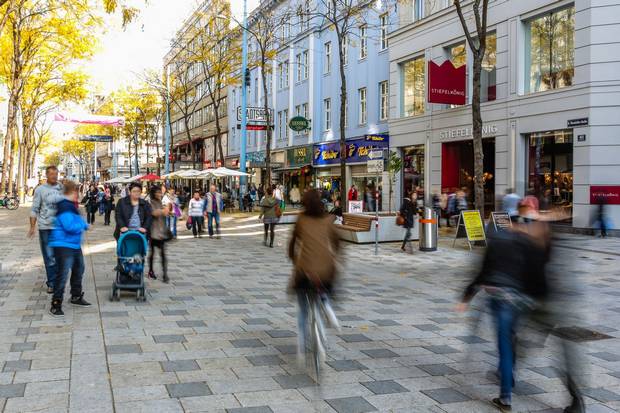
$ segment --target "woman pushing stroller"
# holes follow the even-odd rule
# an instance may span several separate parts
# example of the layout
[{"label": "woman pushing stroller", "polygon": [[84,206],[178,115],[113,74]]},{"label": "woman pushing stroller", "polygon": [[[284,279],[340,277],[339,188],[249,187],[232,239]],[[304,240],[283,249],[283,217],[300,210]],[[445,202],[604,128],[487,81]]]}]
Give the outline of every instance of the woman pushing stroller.
[{"label": "woman pushing stroller", "polygon": [[152,222],[152,211],[149,203],[141,198],[142,190],[142,185],[135,182],[129,185],[129,192],[128,196],[121,198],[118,203],[115,209],[116,227],[114,232],[114,236],[118,241],[120,234],[131,230],[136,230],[146,235],[150,229]]}]

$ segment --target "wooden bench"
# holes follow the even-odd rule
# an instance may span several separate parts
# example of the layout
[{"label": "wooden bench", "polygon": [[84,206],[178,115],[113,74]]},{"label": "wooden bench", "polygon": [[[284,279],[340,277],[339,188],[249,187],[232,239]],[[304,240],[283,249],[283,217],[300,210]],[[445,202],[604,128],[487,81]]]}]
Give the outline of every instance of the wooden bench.
[{"label": "wooden bench", "polygon": [[339,229],[346,230],[354,232],[367,232],[371,230],[372,224],[375,219],[374,217],[366,215],[343,213],[343,224],[338,226]]}]

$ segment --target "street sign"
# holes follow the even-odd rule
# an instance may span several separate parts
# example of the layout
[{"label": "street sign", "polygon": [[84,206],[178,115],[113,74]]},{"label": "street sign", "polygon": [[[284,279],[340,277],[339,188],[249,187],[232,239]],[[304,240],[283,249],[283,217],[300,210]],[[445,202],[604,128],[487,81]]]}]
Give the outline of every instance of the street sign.
[{"label": "street sign", "polygon": [[574,127],[585,126],[589,125],[589,118],[585,118],[571,119],[567,121],[567,127]]},{"label": "street sign", "polygon": [[[264,108],[258,107],[246,107],[247,124],[263,124],[267,123],[267,117],[268,115],[270,120],[273,120],[273,111],[274,110],[270,109],[266,112]],[[242,111],[240,105],[237,108],[237,120],[240,122],[242,119]]]},{"label": "street sign", "polygon": [[90,142],[111,142],[113,141],[113,137],[108,135],[80,135],[79,137],[79,141]]},{"label": "street sign", "polygon": [[374,149],[370,151],[368,155],[368,158],[372,160],[383,159],[383,150],[379,149]]},{"label": "street sign", "polygon": [[292,118],[291,118],[289,122],[289,128],[294,131],[297,132],[301,132],[305,130],[310,128],[310,124],[309,120],[302,116],[296,116]]},{"label": "street sign", "polygon": [[382,159],[377,159],[373,160],[368,160],[367,163],[368,173],[374,173],[378,174],[383,172],[383,169],[384,163]]}]

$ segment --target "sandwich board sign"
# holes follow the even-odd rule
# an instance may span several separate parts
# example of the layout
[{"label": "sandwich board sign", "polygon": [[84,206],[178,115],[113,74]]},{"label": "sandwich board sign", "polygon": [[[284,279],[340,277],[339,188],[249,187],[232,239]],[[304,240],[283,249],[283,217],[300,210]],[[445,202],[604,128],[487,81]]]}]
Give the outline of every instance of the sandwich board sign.
[{"label": "sandwich board sign", "polygon": [[512,227],[512,222],[508,213],[504,212],[492,212],[491,215],[493,226],[496,232],[502,231],[508,229]]},{"label": "sandwich board sign", "polygon": [[486,236],[482,219],[479,210],[467,210],[460,212],[457,227],[457,231],[453,243],[453,247],[457,239],[462,238],[466,238],[470,249],[472,248],[472,242],[486,242]]}]

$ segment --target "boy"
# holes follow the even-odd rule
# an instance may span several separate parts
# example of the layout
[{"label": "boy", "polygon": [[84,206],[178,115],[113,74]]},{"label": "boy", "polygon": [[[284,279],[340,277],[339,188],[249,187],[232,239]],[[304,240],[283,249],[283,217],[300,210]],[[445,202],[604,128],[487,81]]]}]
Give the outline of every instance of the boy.
[{"label": "boy", "polygon": [[70,301],[73,305],[85,307],[92,305],[83,299],[82,280],[84,269],[84,260],[81,248],[82,233],[88,229],[88,225],[80,215],[76,205],[78,200],[78,186],[73,182],[67,180],[64,184],[63,199],[58,202],[55,224],[50,237],[50,245],[54,250],[54,255],[57,266],[57,271],[50,313],[53,317],[61,317],[65,315],[62,309],[63,297],[68,274],[71,270],[71,297]]}]

